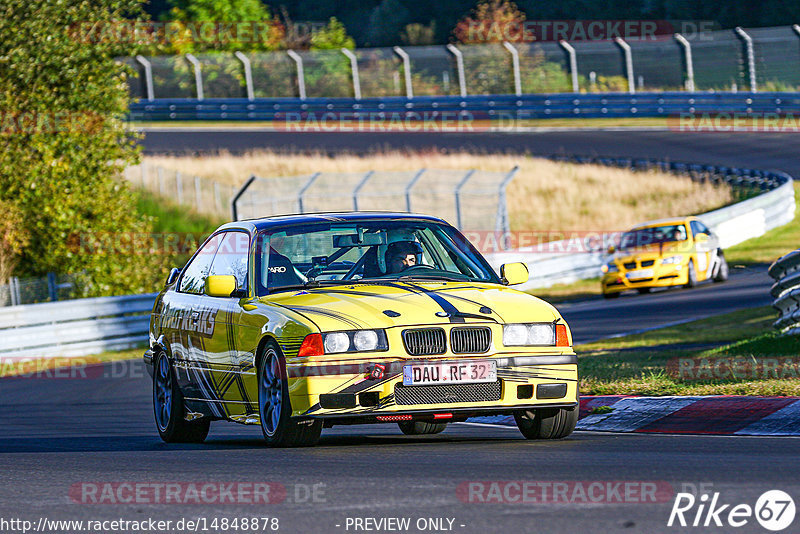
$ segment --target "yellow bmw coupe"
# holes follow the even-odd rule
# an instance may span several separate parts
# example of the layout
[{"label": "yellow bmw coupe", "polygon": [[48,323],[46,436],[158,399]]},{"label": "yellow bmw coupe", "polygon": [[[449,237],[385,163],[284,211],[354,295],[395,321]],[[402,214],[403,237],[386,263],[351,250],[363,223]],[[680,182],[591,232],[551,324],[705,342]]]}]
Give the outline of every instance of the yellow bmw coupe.
[{"label": "yellow bmw coupe", "polygon": [[259,425],[269,446],[300,446],[316,444],[324,427],[360,423],[395,423],[405,434],[430,434],[442,431],[447,424],[479,415],[513,414],[522,434],[530,439],[567,437],[574,429],[578,415],[578,373],[570,330],[558,311],[548,303],[509,287],[529,280],[525,264],[504,264],[499,277],[463,235],[439,218],[407,214],[345,213],[286,216],[234,222],[222,226],[202,245],[182,270],[173,269],[152,310],[149,347],[143,358],[153,379],[154,417],[159,434],[166,442],[199,442],[205,439],[212,419]]},{"label": "yellow bmw coupe", "polygon": [[728,266],[717,236],[696,217],[686,217],[673,219],[664,219],[641,224],[623,234],[618,247],[610,247],[609,252],[612,256],[602,268],[603,274],[601,281],[603,296],[607,298],[618,297],[621,292],[631,289],[647,294],[652,288],[675,286],[693,287],[699,282],[707,280],[722,282],[728,279]]}]

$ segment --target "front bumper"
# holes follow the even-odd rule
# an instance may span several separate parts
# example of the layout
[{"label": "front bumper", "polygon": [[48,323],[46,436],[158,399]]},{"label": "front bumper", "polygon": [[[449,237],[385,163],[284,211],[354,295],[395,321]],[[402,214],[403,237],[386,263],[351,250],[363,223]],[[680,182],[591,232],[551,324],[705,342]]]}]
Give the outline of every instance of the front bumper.
[{"label": "front bumper", "polygon": [[643,288],[669,287],[674,286],[685,285],[688,281],[688,276],[687,269],[685,264],[670,264],[666,265],[658,265],[652,268],[653,276],[642,278],[628,278],[629,271],[625,270],[621,270],[617,272],[607,273],[602,277],[601,282],[602,290],[603,294],[619,293],[627,290]]},{"label": "front bumper", "polygon": [[[463,360],[490,359],[497,361],[498,382],[475,384],[439,384],[431,386],[402,386],[403,365],[415,362],[407,359],[387,359],[379,363],[385,366],[384,377],[377,379],[369,378],[370,364],[362,364],[356,369],[344,368],[342,373],[333,373],[330,366],[311,366],[307,364],[288,367],[290,398],[294,416],[338,420],[337,424],[349,420],[361,422],[391,421],[391,415],[414,415],[416,419],[444,412],[453,416],[452,421],[478,414],[507,413],[518,409],[551,406],[575,406],[578,398],[577,356],[573,354],[523,355],[504,357],[470,357]],[[448,357],[425,359],[425,363],[454,359]]]}]

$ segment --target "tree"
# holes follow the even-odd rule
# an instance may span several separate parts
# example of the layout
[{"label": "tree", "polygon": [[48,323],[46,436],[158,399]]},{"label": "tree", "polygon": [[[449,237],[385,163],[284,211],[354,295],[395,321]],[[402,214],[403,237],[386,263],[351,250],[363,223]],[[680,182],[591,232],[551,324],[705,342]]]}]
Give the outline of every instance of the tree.
[{"label": "tree", "polygon": [[276,50],[282,46],[285,33],[283,25],[273,18],[268,8],[258,0],[170,0],[172,8],[165,18],[178,26],[172,33],[175,37],[167,43],[167,51],[174,53],[200,52],[207,51]]},{"label": "tree", "polygon": [[383,0],[380,5],[376,6],[372,11],[370,15],[366,31],[366,45],[372,47],[377,47],[388,46],[396,43],[399,35],[404,26],[410,21],[410,11],[397,0]]},{"label": "tree", "polygon": [[347,48],[351,49],[355,48],[355,41],[347,33],[346,29],[342,23],[333,16],[325,27],[315,32],[311,38],[311,50],[323,50]]},{"label": "tree", "polygon": [[0,133],[0,202],[12,204],[20,213],[29,238],[19,250],[15,275],[40,276],[51,271],[62,273],[83,273],[83,294],[106,294],[152,290],[153,264],[160,262],[142,251],[115,246],[88,251],[84,245],[104,237],[118,243],[127,236],[149,234],[150,224],[136,214],[132,193],[120,178],[123,168],[139,159],[135,139],[122,120],[128,109],[125,67],[113,58],[129,53],[128,45],[112,31],[98,31],[119,24],[127,18],[140,16],[137,0],[6,0],[0,8],[0,111],[3,127]]},{"label": "tree", "polygon": [[482,0],[474,9],[472,13],[460,21],[452,32],[458,42],[465,44],[471,44],[492,42],[515,41],[521,40],[523,32],[521,30],[526,17],[517,7],[514,3],[507,0]]}]

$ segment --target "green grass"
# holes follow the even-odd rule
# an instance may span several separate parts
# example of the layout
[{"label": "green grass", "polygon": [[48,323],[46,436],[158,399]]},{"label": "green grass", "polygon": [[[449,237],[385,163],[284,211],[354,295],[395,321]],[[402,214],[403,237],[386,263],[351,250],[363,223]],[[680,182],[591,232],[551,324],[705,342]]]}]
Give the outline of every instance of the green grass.
[{"label": "green grass", "polygon": [[144,191],[138,191],[136,208],[139,213],[153,218],[153,232],[170,232],[199,235],[208,235],[220,225],[226,221],[221,218],[217,219],[206,215],[192,212],[185,207],[174,204],[157,195]]},{"label": "green grass", "polygon": [[543,299],[551,303],[557,303],[566,301],[597,297],[601,296],[600,281],[600,277],[576,281],[566,284],[558,284],[545,288],[538,288],[525,291],[530,294]]},{"label": "green grass", "polygon": [[[583,394],[603,395],[614,394],[645,395],[800,395],[800,382],[795,371],[800,353],[800,339],[793,336],[781,336],[771,328],[777,314],[770,306],[739,311],[711,318],[634,335],[599,341],[574,347],[579,356],[580,389]],[[722,375],[715,377],[709,370],[715,365],[730,366],[732,361],[746,366],[751,372],[739,372],[738,376]],[[773,373],[769,368],[760,369],[757,364],[779,359],[783,365]],[[692,372],[680,372],[681,365],[691,365]]]}]

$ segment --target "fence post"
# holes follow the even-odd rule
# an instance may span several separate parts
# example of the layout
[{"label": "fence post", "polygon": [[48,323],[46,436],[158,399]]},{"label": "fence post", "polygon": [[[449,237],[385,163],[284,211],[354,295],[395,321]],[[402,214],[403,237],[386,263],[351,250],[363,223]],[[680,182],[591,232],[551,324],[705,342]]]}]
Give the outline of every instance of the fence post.
[{"label": "fence post", "polygon": [[192,64],[194,72],[196,89],[197,96],[197,100],[204,100],[203,82],[201,68],[201,62],[193,55],[189,53],[185,54],[185,56],[188,61]]},{"label": "fence post", "polygon": [[746,50],[746,56],[748,68],[750,91],[754,93],[757,92],[757,84],[753,42],[751,37],[740,27],[736,27],[735,31],[745,44]]},{"label": "fence post", "polygon": [[358,68],[357,58],[353,52],[345,48],[340,49],[344,55],[348,58],[350,62],[352,79],[354,93],[354,97],[357,101],[361,99],[361,92],[359,75]]},{"label": "fence post", "polygon": [[[498,211],[496,219],[496,225],[495,230],[502,233],[501,237],[510,233],[510,223],[508,214],[507,199],[507,186],[513,179],[519,170],[519,166],[514,166],[509,173],[507,173],[498,186]],[[505,251],[505,241],[503,241],[503,248]]]},{"label": "fence post", "polygon": [[578,93],[579,91],[578,73],[576,51],[566,40],[560,40],[559,43],[566,52],[569,59],[569,66],[572,84],[573,93]]},{"label": "fence post", "polygon": [[180,172],[176,171],[176,183],[177,201],[179,205],[183,205],[183,196],[182,177]]},{"label": "fence post", "polygon": [[623,50],[624,61],[624,65],[626,73],[626,77],[628,82],[628,93],[635,93],[635,83],[632,59],[632,54],[630,45],[624,41],[621,37],[615,37],[614,42]]},{"label": "fence post", "polygon": [[406,207],[406,212],[411,213],[412,212],[411,207],[411,191],[414,186],[419,180],[426,171],[426,169],[424,168],[419,170],[416,174],[407,184],[404,191],[405,195]]},{"label": "fence post", "polygon": [[304,213],[303,198],[305,193],[313,184],[322,173],[318,172],[312,175],[306,183],[300,190],[298,193],[298,206],[300,214]]},{"label": "fence post", "polygon": [[201,211],[202,198],[200,176],[194,176],[195,197],[196,207],[196,211]]},{"label": "fence post", "polygon": [[694,74],[692,53],[691,44],[685,37],[678,33],[673,36],[683,49],[686,71],[686,79],[685,86],[687,91],[691,92],[695,92]]},{"label": "fence post", "polygon": [[157,166],[157,173],[159,184],[159,191],[160,195],[165,196],[164,174],[163,170],[164,171],[163,167],[159,166],[158,168]]},{"label": "fence post", "polygon": [[137,62],[138,62],[143,66],[145,74],[145,86],[147,98],[148,101],[154,101],[154,93],[152,73],[152,67],[150,62],[145,57],[141,55],[137,55],[135,58]]},{"label": "fence post", "polygon": [[393,51],[401,58],[403,62],[405,86],[407,99],[413,98],[413,92],[410,59],[409,55],[399,46],[394,46]]},{"label": "fence post", "polygon": [[13,306],[21,304],[21,299],[19,287],[19,281],[18,277],[13,276],[9,278],[9,285],[11,300],[11,305]]},{"label": "fence post", "polygon": [[354,211],[358,211],[358,201],[357,197],[359,192],[375,172],[371,170],[366,173],[358,184],[357,184],[352,193]]},{"label": "fence post", "polygon": [[47,275],[48,292],[49,300],[53,302],[58,300],[57,288],[56,281],[56,276],[54,272],[48,272]]},{"label": "fence post", "polygon": [[146,189],[147,168],[147,164],[144,160],[140,165],[141,177],[141,185],[142,189]]},{"label": "fence post", "polygon": [[304,75],[304,69],[302,57],[293,50],[288,50],[287,54],[295,61],[297,70],[298,87],[299,97],[302,101],[306,99],[306,91]]},{"label": "fence post", "polygon": [[252,74],[251,64],[249,59],[246,55],[239,51],[234,52],[234,56],[240,60],[243,65],[244,72],[246,85],[246,92],[248,100],[252,101],[254,98],[253,79]]},{"label": "fence post", "polygon": [[233,196],[230,203],[231,207],[232,220],[237,222],[238,218],[237,207],[237,203],[239,199],[249,187],[256,179],[256,175],[252,175]]},{"label": "fence post", "polygon": [[460,96],[463,98],[467,96],[467,91],[466,86],[464,65],[463,60],[463,56],[461,52],[457,47],[452,44],[448,44],[446,49],[452,53],[456,60],[457,72],[459,82],[460,92]]},{"label": "fence post", "polygon": [[464,176],[454,189],[455,203],[456,216],[457,222],[457,226],[458,230],[462,230],[463,226],[462,221],[462,215],[460,202],[460,198],[461,190],[466,184],[476,171],[475,169],[470,169]]},{"label": "fence post", "polygon": [[519,55],[517,50],[512,44],[507,41],[503,41],[503,46],[510,52],[512,59],[512,68],[513,72],[515,93],[517,96],[521,96],[522,92],[521,85],[521,79],[520,70]]}]

